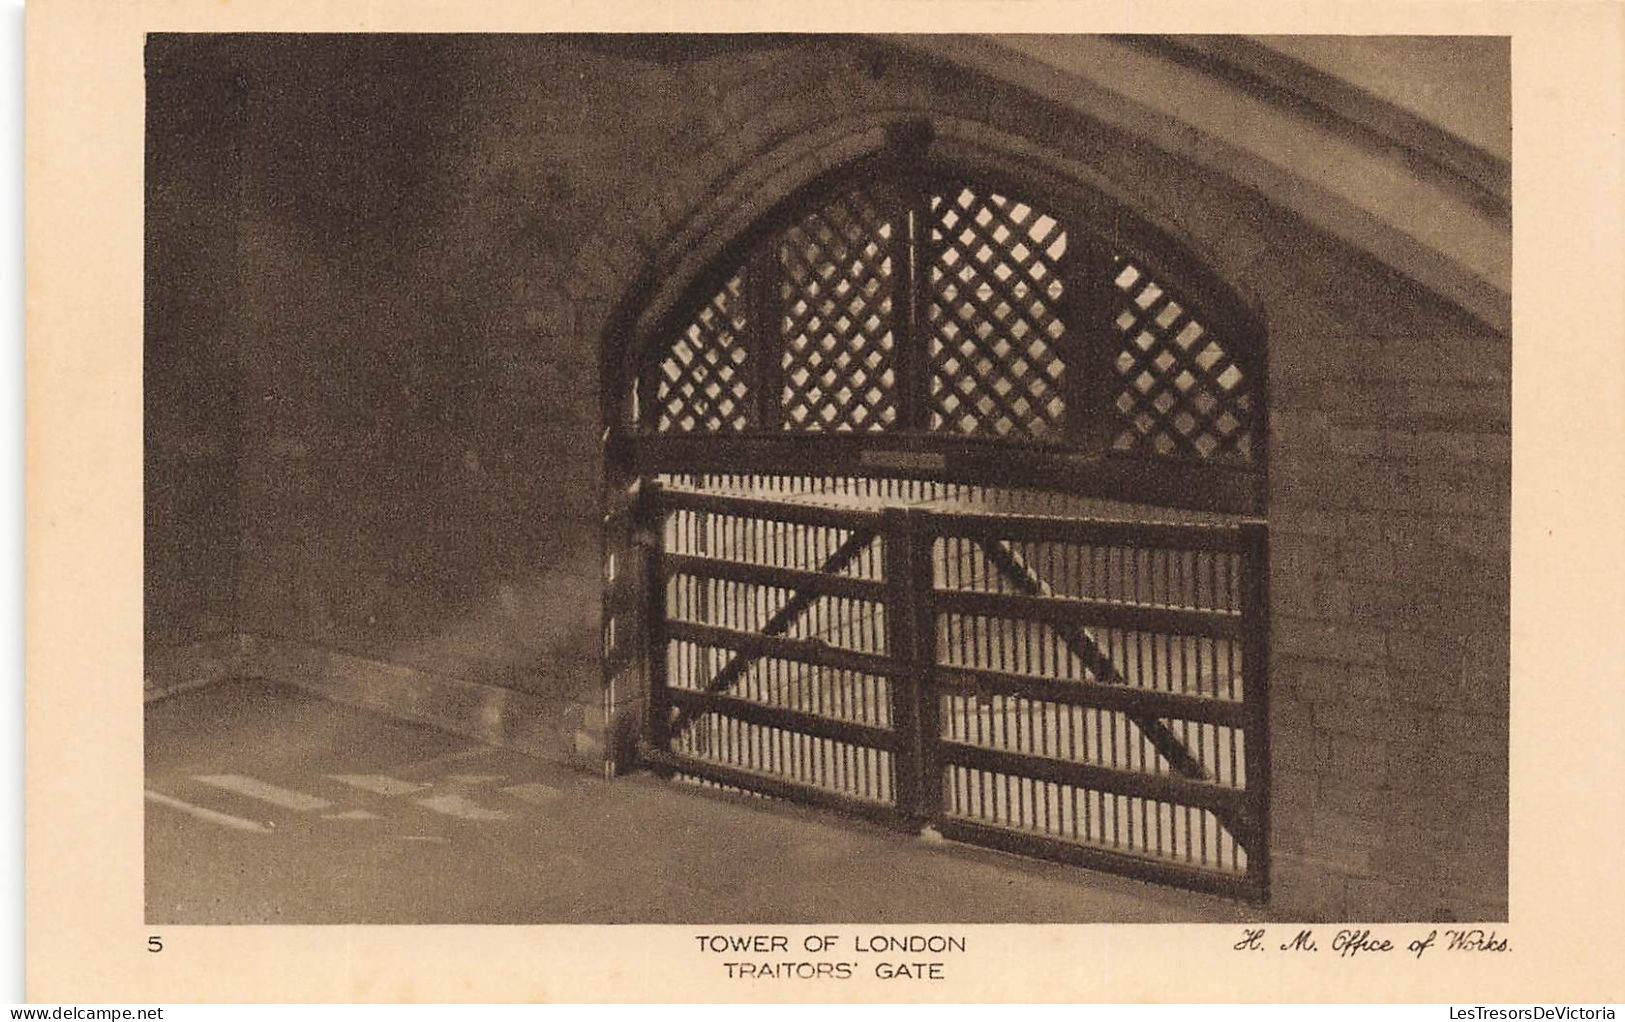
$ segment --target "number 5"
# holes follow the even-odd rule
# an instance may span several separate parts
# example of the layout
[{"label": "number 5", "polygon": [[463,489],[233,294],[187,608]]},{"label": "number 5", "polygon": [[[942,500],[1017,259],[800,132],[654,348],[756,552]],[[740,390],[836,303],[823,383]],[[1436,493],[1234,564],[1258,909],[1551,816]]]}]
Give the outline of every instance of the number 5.
[{"label": "number 5", "polygon": [[154,935],[147,938],[147,950],[151,953],[157,953],[163,951],[163,943],[159,936]]}]

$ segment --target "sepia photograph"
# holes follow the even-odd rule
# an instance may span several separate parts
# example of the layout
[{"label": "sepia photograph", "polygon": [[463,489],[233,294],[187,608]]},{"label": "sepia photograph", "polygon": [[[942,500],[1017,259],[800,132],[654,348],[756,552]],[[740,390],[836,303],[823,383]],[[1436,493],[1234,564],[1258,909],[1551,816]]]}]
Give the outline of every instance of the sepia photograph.
[{"label": "sepia photograph", "polygon": [[1277,919],[1439,924],[1508,921],[1512,327],[1511,46],[1507,36],[950,34],[375,34],[154,32],[145,36],[143,370],[144,920],[156,924],[1236,923]]}]

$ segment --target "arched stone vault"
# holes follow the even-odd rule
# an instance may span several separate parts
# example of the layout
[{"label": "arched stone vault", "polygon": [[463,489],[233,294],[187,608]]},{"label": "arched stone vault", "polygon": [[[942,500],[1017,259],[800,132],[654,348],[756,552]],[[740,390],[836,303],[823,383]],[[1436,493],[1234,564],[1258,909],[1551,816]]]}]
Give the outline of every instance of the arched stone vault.
[{"label": "arched stone vault", "polygon": [[[715,138],[650,156],[639,177],[581,247],[571,272],[578,338],[599,350],[604,437],[612,436],[627,346],[672,308],[693,278],[762,213],[810,179],[884,147],[888,123],[928,118],[940,149],[970,163],[1017,170],[1017,177],[1059,180],[1133,212],[1186,248],[1262,317],[1270,338],[1272,581],[1277,903],[1290,911],[1335,917],[1420,897],[1434,916],[1495,912],[1503,882],[1451,855],[1460,840],[1441,811],[1436,835],[1420,820],[1455,797],[1427,777],[1431,736],[1466,726],[1485,762],[1504,762],[1505,655],[1493,615],[1452,633],[1413,630],[1396,592],[1428,589],[1418,565],[1459,558],[1446,572],[1504,573],[1505,536],[1492,530],[1471,552],[1437,545],[1461,515],[1505,514],[1503,448],[1492,438],[1461,454],[1501,466],[1493,472],[1453,465],[1424,478],[1432,437],[1492,436],[1506,424],[1507,306],[1501,250],[1509,241],[1508,218],[1391,145],[1366,146],[1360,166],[1381,171],[1368,190],[1349,192],[1345,168],[1314,166],[1313,152],[1347,153],[1349,131],[1265,110],[1271,131],[1290,126],[1302,154],[1248,152],[1245,123],[1196,124],[1167,113],[1192,86],[1188,66],[1167,77],[1150,113],[1113,90],[1080,88],[1076,78],[1036,75],[1030,59],[998,68],[986,41],[951,40],[895,46],[848,40],[828,47],[816,87],[776,96],[761,106],[719,95]],[[635,692],[610,688],[603,709],[605,742],[628,741],[638,712]],[[609,451],[604,509],[611,530],[628,506],[627,476]],[[1491,859],[1504,855],[1504,822],[1493,799],[1475,810]],[[1467,692],[1433,671],[1447,648],[1472,658]],[[1449,212],[1473,219],[1456,237],[1432,214],[1416,222],[1418,203],[1444,195]],[[1410,687],[1399,702],[1373,715],[1364,678],[1380,678],[1376,691]],[[1260,117],[1255,96],[1231,110]],[[1398,812],[1407,820],[1397,832],[1379,821]],[[1504,790],[1505,778],[1490,769],[1488,790]],[[1203,87],[1235,91],[1217,76]]]},{"label": "arched stone vault", "polygon": [[[1319,91],[1263,103],[1211,68],[1199,88],[1191,83],[1198,71],[1163,60],[1164,94],[1143,93],[1133,77],[1110,78],[1118,65],[1145,70],[1157,62],[1144,51],[1113,40],[1082,36],[1036,57],[1018,42],[994,38],[908,37],[899,43],[850,44],[849,63],[868,90],[832,82],[763,110],[739,107],[738,122],[721,124],[716,145],[666,162],[653,156],[619,207],[582,246],[572,278],[619,297],[635,289],[646,316],[661,313],[683,280],[765,209],[819,173],[882,147],[885,125],[916,115],[932,120],[943,148],[1078,182],[1116,199],[1183,241],[1240,292],[1257,293],[1253,261],[1272,236],[1262,224],[1281,215],[1298,216],[1356,246],[1503,333],[1508,323],[1510,216],[1479,179],[1498,180],[1495,158],[1441,132],[1393,139],[1366,127],[1354,146],[1347,112],[1331,111]],[[1463,172],[1441,185],[1439,167],[1461,163],[1415,147],[1452,141],[1491,168],[1470,180]],[[1199,92],[1224,97],[1198,109],[1230,118],[1223,124],[1203,123],[1168,97]],[[981,77],[979,92],[1002,92],[995,103],[957,83],[952,91],[933,88],[934,80],[951,73]],[[1277,107],[1294,103],[1320,111],[1318,118],[1287,123]],[[1087,75],[1083,52],[1102,57],[1103,70]],[[1359,158],[1354,170],[1377,181],[1348,181],[1350,156]]]}]

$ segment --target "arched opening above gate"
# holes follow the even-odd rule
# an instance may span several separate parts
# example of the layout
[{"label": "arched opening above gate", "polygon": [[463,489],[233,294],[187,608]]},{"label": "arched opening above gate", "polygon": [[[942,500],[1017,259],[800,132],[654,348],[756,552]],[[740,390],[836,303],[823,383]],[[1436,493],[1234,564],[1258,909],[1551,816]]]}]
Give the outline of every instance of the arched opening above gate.
[{"label": "arched opening above gate", "polygon": [[889,150],[821,177],[786,198],[722,252],[669,306],[660,287],[626,356],[616,445],[642,479],[626,488],[633,520],[606,533],[643,567],[613,605],[639,608],[639,655],[623,654],[612,691],[645,668],[648,700],[638,756],[652,769],[687,781],[819,804],[960,840],[1258,899],[1268,886],[1264,630],[1267,547],[1264,507],[1264,349],[1256,317],[1185,249],[1099,195],[928,155],[930,131],[902,124]]},{"label": "arched opening above gate", "polygon": [[1037,192],[1005,177],[928,159],[920,144],[830,173],[782,202],[695,281],[671,313],[633,348],[622,426],[640,473],[725,472],[902,477],[1062,491],[1134,502],[1261,514],[1264,502],[1265,366],[1262,328],[1243,303],[1170,238],[1122,212],[1102,217],[1100,200]]}]

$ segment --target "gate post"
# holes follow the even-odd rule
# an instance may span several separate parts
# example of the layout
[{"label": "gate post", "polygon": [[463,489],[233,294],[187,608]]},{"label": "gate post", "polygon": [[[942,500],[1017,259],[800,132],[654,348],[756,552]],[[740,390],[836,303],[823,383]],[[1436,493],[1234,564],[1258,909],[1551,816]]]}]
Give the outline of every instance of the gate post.
[{"label": "gate post", "polygon": [[1249,800],[1249,824],[1252,838],[1248,861],[1248,872],[1258,901],[1268,900],[1270,866],[1270,717],[1268,691],[1268,570],[1268,533],[1266,524],[1252,521],[1241,526],[1245,562],[1240,596],[1243,625],[1243,695],[1248,711],[1245,782]]},{"label": "gate post", "polygon": [[666,511],[662,499],[662,486],[658,481],[646,480],[638,496],[636,528],[643,555],[644,596],[643,627],[648,685],[646,730],[648,743],[655,755],[655,762],[650,765],[658,772],[670,773],[659,766],[660,759],[670,752],[670,721],[671,705],[667,691],[667,641],[665,625],[666,617],[667,582],[664,561]]},{"label": "gate post", "polygon": [[930,600],[934,579],[932,556],[933,538],[927,527],[926,514],[917,508],[889,507],[882,513],[887,591],[886,621],[888,654],[896,667],[891,680],[892,725],[898,740],[893,760],[896,805],[899,815],[916,826],[936,819],[940,813],[941,781],[935,762],[938,730],[936,698],[930,681],[935,657],[935,622]]}]

